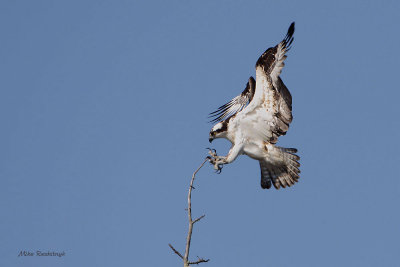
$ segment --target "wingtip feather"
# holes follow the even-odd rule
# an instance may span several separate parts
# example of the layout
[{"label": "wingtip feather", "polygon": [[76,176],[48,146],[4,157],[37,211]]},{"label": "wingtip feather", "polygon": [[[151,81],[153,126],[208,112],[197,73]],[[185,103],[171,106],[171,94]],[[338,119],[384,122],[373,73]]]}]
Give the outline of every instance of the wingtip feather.
[{"label": "wingtip feather", "polygon": [[292,22],[288,30],[288,36],[292,36],[294,34],[295,28],[295,22]]}]

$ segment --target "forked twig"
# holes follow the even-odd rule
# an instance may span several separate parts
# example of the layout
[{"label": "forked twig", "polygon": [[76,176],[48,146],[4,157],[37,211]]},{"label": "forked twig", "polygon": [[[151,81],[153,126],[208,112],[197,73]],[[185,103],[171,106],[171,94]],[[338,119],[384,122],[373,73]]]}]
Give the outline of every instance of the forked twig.
[{"label": "forked twig", "polygon": [[203,162],[193,174],[192,177],[189,188],[188,195],[187,200],[188,198],[188,207],[187,209],[188,213],[189,227],[187,236],[186,240],[186,244],[185,253],[183,257],[181,253],[179,253],[170,243],[169,245],[172,250],[181,258],[183,259],[184,267],[188,267],[191,265],[197,264],[210,261],[209,260],[209,259],[198,258],[198,260],[193,262],[189,261],[189,255],[193,226],[196,222],[200,221],[201,219],[205,217],[205,215],[203,215],[198,218],[194,220],[192,220],[191,202],[191,195],[193,187],[194,180],[197,173],[209,159],[207,157]]}]

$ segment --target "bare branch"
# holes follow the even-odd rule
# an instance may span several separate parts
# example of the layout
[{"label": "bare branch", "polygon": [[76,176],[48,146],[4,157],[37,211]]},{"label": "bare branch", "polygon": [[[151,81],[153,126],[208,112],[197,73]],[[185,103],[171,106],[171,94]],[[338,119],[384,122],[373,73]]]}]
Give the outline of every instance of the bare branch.
[{"label": "bare branch", "polygon": [[205,215],[203,215],[193,221],[193,224],[199,221],[205,217]]},{"label": "bare branch", "polygon": [[179,257],[183,259],[183,256],[170,244],[168,244],[169,246]]},{"label": "bare branch", "polygon": [[195,262],[189,262],[189,265],[199,264],[200,263],[207,262],[210,260],[208,259],[206,260],[202,258],[198,257],[197,256],[198,260]]},{"label": "bare branch", "polygon": [[205,215],[200,216],[200,217],[194,220],[192,220],[191,199],[192,188],[193,189],[194,189],[193,182],[194,184],[195,177],[198,171],[203,167],[206,162],[210,160],[209,158],[206,158],[202,163],[195,171],[192,176],[189,188],[187,200],[188,200],[188,208],[186,209],[188,213],[189,228],[186,240],[185,254],[183,257],[170,243],[169,245],[172,250],[181,258],[183,259],[184,267],[189,267],[190,265],[197,264],[210,261],[208,260],[210,259],[205,260],[202,258],[198,258],[198,260],[194,262],[190,262],[189,259],[189,255],[193,226],[196,222],[200,221],[201,219],[205,217]]},{"label": "bare branch", "polygon": [[189,253],[190,249],[191,239],[193,228],[193,224],[191,209],[191,195],[193,187],[194,179],[195,181],[195,176],[197,173],[209,159],[207,158],[206,158],[196,171],[193,173],[189,188],[188,195],[188,213],[189,227],[186,244],[185,255],[183,261],[184,259],[184,266],[189,266],[189,262],[188,257],[189,259]]}]

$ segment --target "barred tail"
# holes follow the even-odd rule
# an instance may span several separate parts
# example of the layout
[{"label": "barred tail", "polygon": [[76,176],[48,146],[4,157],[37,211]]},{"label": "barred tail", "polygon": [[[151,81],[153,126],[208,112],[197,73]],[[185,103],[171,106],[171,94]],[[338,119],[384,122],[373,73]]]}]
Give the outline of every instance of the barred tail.
[{"label": "barred tail", "polygon": [[297,149],[293,148],[284,148],[275,146],[274,152],[271,152],[270,157],[264,160],[260,160],[261,176],[261,187],[264,189],[269,189],[273,184],[276,189],[278,189],[282,186],[284,188],[298,182],[300,170],[299,171],[300,164],[299,162],[300,158],[297,154],[296,156]]}]

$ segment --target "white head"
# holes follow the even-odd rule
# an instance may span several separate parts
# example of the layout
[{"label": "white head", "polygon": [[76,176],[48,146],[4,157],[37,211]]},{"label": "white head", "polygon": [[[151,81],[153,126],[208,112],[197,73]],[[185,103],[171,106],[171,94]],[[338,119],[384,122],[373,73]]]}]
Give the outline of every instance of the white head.
[{"label": "white head", "polygon": [[222,138],[226,137],[228,128],[228,123],[225,121],[221,121],[223,122],[220,122],[215,125],[214,125],[209,134],[209,142],[211,143],[214,139],[218,138]]}]

